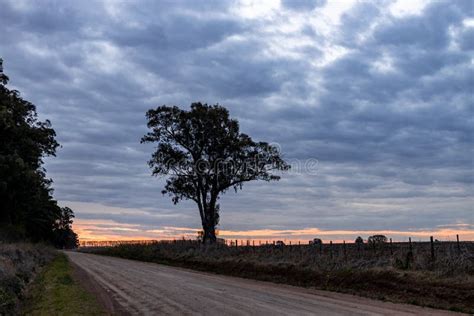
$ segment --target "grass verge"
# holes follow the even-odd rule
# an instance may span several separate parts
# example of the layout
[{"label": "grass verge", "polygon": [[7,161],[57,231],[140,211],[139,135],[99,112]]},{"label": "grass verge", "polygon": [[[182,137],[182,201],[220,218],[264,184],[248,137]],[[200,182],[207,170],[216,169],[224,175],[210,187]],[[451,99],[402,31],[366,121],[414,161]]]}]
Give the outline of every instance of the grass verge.
[{"label": "grass verge", "polygon": [[78,284],[72,277],[72,268],[68,261],[67,257],[61,253],[49,264],[48,264],[35,280],[28,291],[27,296],[20,310],[20,314],[25,315],[106,315],[106,313],[102,308],[93,295],[89,293]]}]

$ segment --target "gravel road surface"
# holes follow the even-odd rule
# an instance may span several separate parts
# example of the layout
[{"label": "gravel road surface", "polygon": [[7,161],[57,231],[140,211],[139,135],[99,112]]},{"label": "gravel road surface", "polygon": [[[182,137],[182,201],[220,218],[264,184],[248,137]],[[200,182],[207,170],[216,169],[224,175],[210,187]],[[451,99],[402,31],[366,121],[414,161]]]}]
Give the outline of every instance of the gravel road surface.
[{"label": "gravel road surface", "polygon": [[149,315],[311,315],[455,315],[459,314],[407,305],[387,303],[343,294],[308,289],[199,272],[156,264],[76,252],[66,252],[69,258],[80,270],[97,283],[103,292],[120,307],[120,314]]}]

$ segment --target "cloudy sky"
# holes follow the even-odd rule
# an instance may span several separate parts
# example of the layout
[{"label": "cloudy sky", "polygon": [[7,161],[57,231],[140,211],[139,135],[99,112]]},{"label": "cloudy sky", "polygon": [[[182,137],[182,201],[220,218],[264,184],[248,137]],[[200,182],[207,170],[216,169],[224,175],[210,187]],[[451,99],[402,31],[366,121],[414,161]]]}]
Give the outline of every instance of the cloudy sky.
[{"label": "cloudy sky", "polygon": [[380,232],[401,240],[411,236],[422,239],[432,234],[450,240],[458,231],[464,239],[474,239],[473,145],[474,127],[473,77],[474,24],[473,1],[379,1],[375,2],[309,0],[241,1],[11,1],[1,0],[0,5],[0,52],[11,87],[20,90],[23,97],[37,105],[41,118],[51,120],[62,145],[55,158],[47,159],[48,175],[53,178],[56,198],[76,211],[75,228],[83,239],[101,239],[168,238],[194,235],[200,224],[197,208],[190,201],[174,206],[169,198],[160,194],[164,180],[152,177],[146,163],[154,146],[139,144],[140,137],[146,133],[145,110],[163,104],[187,107],[194,101],[224,104],[241,124],[241,130],[255,139],[279,144],[286,158],[298,167],[283,176],[281,182],[251,183],[238,193],[229,192],[221,200],[221,235],[231,238],[348,239]]}]

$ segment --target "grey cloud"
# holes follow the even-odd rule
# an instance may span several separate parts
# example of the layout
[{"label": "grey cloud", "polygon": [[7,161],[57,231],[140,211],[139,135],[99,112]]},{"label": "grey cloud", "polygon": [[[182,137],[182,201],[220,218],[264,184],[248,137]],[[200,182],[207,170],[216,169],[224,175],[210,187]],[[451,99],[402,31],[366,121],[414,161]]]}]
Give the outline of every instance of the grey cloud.
[{"label": "grey cloud", "polygon": [[355,45],[357,41],[357,37],[362,33],[366,31],[370,26],[382,12],[381,8],[385,3],[387,1],[382,1],[378,2],[362,2],[356,5],[353,9],[346,12],[341,16],[341,23],[345,26],[337,36],[338,40],[338,43],[349,47]]},{"label": "grey cloud", "polygon": [[391,23],[380,29],[375,32],[374,36],[377,42],[386,45],[394,45],[398,46],[405,45],[415,46],[421,49],[439,49],[447,46],[449,42],[449,26],[462,23],[461,17],[470,11],[463,12],[462,7],[463,2],[456,4],[448,2],[437,1],[428,6],[424,11],[422,17],[417,16],[398,19],[393,19]]},{"label": "grey cloud", "polygon": [[[140,215],[78,212],[78,218],[115,220],[120,223],[134,223],[144,230],[162,226],[199,227],[197,212],[190,201],[176,206],[159,193],[164,180],[151,177],[146,164],[154,146],[138,144],[146,130],[144,114],[148,108],[163,104],[176,104],[187,108],[193,100],[229,106],[231,115],[239,119],[243,131],[257,139],[280,143],[285,157],[300,160],[318,158],[318,174],[286,173],[279,183],[252,183],[236,194],[230,192],[221,199],[222,229],[299,228],[316,227],[324,229],[434,229],[441,225],[472,221],[473,161],[472,52],[472,27],[464,27],[462,20],[472,17],[472,2],[436,2],[429,5],[418,15],[396,18],[384,11],[388,3],[377,4],[359,3],[342,17],[339,30],[325,38],[307,23],[298,34],[277,34],[264,30],[279,20],[242,19],[232,14],[232,2],[151,2],[117,4],[118,16],[109,14],[105,5],[98,2],[68,4],[58,3],[32,4],[21,10],[7,2],[2,3],[0,26],[6,32],[0,44],[0,52],[12,85],[37,106],[41,117],[50,118],[63,146],[55,158],[47,159],[48,175],[55,180],[55,196],[62,201],[80,201],[143,210]],[[313,42],[296,50],[297,57],[267,53],[275,41],[283,42],[292,36],[303,36]],[[349,53],[322,67],[313,67],[312,62],[323,56],[320,48],[329,43],[345,46]],[[309,11],[325,3],[292,1],[281,4],[288,9],[278,13],[282,20],[290,19],[296,10]]]},{"label": "grey cloud", "polygon": [[326,0],[282,0],[281,3],[284,7],[293,10],[301,11],[302,10],[312,10],[318,7],[322,7],[326,4]]},{"label": "grey cloud", "polygon": [[474,50],[474,27],[468,27],[464,29],[463,29],[460,35],[460,39],[459,41],[462,49],[465,50]]},{"label": "grey cloud", "polygon": [[121,46],[127,47],[156,49],[159,54],[169,54],[175,52],[183,52],[202,48],[219,42],[232,34],[236,34],[242,32],[244,28],[242,24],[235,20],[230,18],[208,17],[204,18],[182,13],[167,14],[162,12],[163,15],[156,15],[153,20],[144,20],[140,26],[129,26],[118,23],[112,28],[106,30],[106,36],[111,39],[117,44]]}]

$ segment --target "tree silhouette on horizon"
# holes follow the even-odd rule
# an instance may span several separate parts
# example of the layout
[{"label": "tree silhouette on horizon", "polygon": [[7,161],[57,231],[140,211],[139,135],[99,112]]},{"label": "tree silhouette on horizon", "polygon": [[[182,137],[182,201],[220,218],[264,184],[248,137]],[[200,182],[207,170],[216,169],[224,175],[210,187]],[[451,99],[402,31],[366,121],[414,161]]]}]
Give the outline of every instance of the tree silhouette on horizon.
[{"label": "tree silhouette on horizon", "polygon": [[237,190],[242,189],[243,183],[255,180],[271,181],[280,179],[279,175],[274,175],[271,171],[288,170],[289,166],[282,158],[278,148],[265,142],[254,142],[249,135],[240,133],[238,121],[229,117],[229,112],[225,107],[218,105],[208,105],[197,102],[192,104],[189,111],[181,109],[176,106],[162,106],[149,110],[146,115],[150,132],[141,138],[142,143],[157,143],[157,147],[148,163],[154,176],[164,175],[168,177],[162,193],[170,195],[174,204],[184,199],[193,200],[198,207],[204,234],[203,243],[216,243],[216,226],[219,222],[220,214],[220,208],[218,202],[220,195],[231,189]]}]

